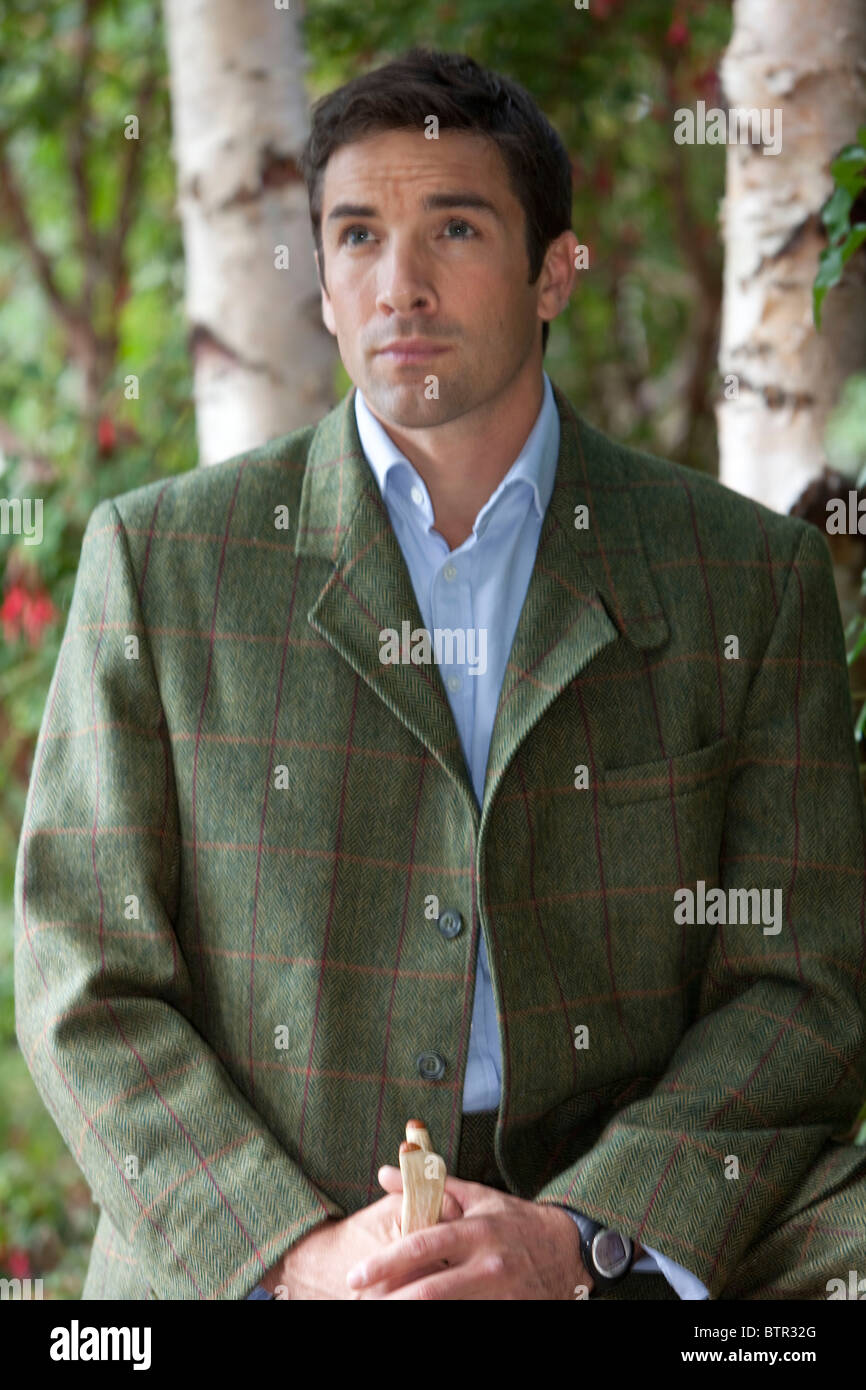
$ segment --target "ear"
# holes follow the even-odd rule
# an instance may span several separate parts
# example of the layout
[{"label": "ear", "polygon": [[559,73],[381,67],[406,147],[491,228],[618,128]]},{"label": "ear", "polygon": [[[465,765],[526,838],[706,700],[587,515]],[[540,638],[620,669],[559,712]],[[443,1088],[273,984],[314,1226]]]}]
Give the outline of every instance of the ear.
[{"label": "ear", "polygon": [[577,277],[576,252],[580,244],[574,232],[569,229],[558,236],[548,246],[538,284],[538,305],[543,321],[550,321],[561,313],[569,301]]}]

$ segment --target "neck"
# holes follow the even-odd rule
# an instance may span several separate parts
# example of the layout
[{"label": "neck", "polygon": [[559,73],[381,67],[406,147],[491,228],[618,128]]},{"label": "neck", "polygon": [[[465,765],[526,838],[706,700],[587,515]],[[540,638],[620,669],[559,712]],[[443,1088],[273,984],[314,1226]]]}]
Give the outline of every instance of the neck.
[{"label": "neck", "polygon": [[454,550],[470,533],[478,512],[495,490],[517,458],[538,417],[543,401],[544,383],[534,361],[495,396],[457,418],[431,428],[407,430],[375,415],[387,433],[419,473],[429,492],[434,512],[434,527]]}]

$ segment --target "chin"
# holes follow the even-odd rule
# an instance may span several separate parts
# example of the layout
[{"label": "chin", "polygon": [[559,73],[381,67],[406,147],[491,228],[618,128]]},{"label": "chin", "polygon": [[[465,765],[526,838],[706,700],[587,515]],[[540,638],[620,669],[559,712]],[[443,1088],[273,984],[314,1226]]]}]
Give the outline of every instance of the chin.
[{"label": "chin", "polygon": [[400,383],[385,383],[378,381],[360,389],[368,402],[379,414],[396,424],[407,428],[432,426],[453,417],[457,403],[456,394],[452,387],[443,391],[443,385],[440,380],[440,397],[429,399],[425,396],[425,373],[418,372],[417,379]]}]

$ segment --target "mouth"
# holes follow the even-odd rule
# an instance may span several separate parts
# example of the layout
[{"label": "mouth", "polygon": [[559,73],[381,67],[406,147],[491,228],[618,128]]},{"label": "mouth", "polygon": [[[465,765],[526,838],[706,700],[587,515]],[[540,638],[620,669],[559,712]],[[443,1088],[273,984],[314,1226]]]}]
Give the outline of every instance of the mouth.
[{"label": "mouth", "polygon": [[416,363],[441,354],[449,350],[447,347],[430,344],[407,344],[395,344],[380,351],[379,355],[395,363]]}]

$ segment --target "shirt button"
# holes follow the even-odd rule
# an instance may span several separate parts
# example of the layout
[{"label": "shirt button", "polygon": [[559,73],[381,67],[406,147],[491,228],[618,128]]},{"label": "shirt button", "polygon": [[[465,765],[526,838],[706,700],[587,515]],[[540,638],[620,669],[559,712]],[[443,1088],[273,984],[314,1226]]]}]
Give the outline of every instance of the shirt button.
[{"label": "shirt button", "polygon": [[410,494],[412,500],[417,506],[422,506],[424,499],[422,490],[417,485],[413,485]]},{"label": "shirt button", "polygon": [[447,684],[450,691],[455,692],[459,690],[461,686],[461,679],[455,675],[453,675],[448,678]]},{"label": "shirt button", "polygon": [[457,567],[452,563],[447,563],[443,570],[444,579],[449,582],[453,581],[457,575]]},{"label": "shirt button", "polygon": [[418,1055],[416,1062],[419,1075],[426,1080],[438,1080],[445,1074],[446,1064],[444,1058],[436,1052],[426,1052]]},{"label": "shirt button", "polygon": [[463,925],[462,915],[455,909],[447,909],[440,913],[437,923],[440,932],[447,940],[455,937],[461,932]]}]

